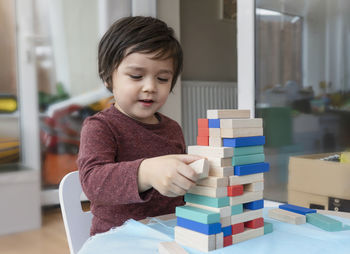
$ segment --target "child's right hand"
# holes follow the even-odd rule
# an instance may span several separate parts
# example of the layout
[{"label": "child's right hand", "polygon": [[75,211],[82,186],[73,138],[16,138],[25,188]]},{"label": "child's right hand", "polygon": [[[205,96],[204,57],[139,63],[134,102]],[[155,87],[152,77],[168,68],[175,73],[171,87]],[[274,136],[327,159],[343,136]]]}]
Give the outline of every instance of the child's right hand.
[{"label": "child's right hand", "polygon": [[139,192],[142,192],[152,187],[159,191],[162,195],[170,197],[183,196],[193,186],[198,179],[198,175],[196,173],[188,164],[203,158],[195,155],[177,154],[175,155],[168,155],[146,159],[142,161],[139,168],[138,177]]}]

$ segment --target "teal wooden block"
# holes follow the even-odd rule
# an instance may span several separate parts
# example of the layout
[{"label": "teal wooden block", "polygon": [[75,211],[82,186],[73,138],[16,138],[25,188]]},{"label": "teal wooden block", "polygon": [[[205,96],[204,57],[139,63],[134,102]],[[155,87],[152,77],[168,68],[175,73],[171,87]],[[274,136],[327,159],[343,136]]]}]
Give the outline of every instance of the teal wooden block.
[{"label": "teal wooden block", "polygon": [[254,146],[238,147],[234,147],[234,157],[237,156],[247,155],[256,154],[263,154],[264,152],[264,146],[260,145],[261,146]]},{"label": "teal wooden block", "polygon": [[210,197],[199,195],[188,193],[186,193],[184,197],[185,202],[188,202],[197,204],[201,204],[207,206],[214,207],[218,207],[216,208],[228,206],[230,205],[229,197],[225,197],[217,198]]},{"label": "teal wooden block", "polygon": [[216,223],[220,223],[220,213],[218,213],[211,211],[195,207],[187,206],[178,206],[180,207],[176,207],[176,213],[175,211],[176,216],[201,223],[208,224]]},{"label": "teal wooden block", "polygon": [[231,206],[231,215],[234,215],[239,214],[243,212],[243,204],[239,204],[237,205]]},{"label": "teal wooden block", "polygon": [[306,219],[307,223],[309,223],[324,230],[333,232],[334,231],[339,231],[343,230],[342,222],[339,221],[331,218],[327,216],[317,213],[309,213],[311,214],[306,214]]},{"label": "teal wooden block", "polygon": [[252,155],[248,155],[238,156],[232,157],[232,166],[241,165],[251,164],[263,162],[265,161],[265,155],[263,154],[254,154]]},{"label": "teal wooden block", "polygon": [[273,224],[269,222],[264,221],[264,234],[272,233],[273,231]]}]

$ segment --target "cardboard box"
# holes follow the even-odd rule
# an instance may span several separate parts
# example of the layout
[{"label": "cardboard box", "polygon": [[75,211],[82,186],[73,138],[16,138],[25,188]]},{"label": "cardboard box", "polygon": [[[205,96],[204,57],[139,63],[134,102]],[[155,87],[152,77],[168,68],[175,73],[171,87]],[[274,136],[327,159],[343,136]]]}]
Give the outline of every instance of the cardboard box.
[{"label": "cardboard box", "polygon": [[315,155],[294,156],[289,158],[288,198],[288,203],[308,207],[319,209],[323,209],[350,212],[350,164],[319,160],[333,154],[317,154]]}]

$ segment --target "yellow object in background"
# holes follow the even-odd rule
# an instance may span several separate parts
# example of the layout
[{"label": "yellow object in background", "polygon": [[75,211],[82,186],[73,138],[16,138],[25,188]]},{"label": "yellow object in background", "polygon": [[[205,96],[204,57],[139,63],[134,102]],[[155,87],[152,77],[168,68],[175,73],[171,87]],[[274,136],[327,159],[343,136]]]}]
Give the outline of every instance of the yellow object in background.
[{"label": "yellow object in background", "polygon": [[10,113],[15,112],[17,109],[17,101],[15,97],[11,95],[0,95],[0,114],[1,112]]},{"label": "yellow object in background", "polygon": [[350,163],[350,152],[342,152],[340,158],[340,162],[343,163]]}]

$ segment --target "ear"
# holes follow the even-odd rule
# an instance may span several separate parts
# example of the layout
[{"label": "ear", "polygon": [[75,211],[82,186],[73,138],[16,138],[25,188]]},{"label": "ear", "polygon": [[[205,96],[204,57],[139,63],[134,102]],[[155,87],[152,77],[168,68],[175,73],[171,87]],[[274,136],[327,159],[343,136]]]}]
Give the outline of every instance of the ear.
[{"label": "ear", "polygon": [[105,80],[104,82],[104,86],[107,88],[108,88],[108,84]]}]

